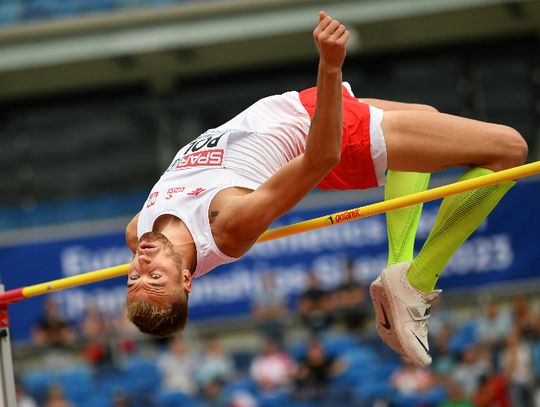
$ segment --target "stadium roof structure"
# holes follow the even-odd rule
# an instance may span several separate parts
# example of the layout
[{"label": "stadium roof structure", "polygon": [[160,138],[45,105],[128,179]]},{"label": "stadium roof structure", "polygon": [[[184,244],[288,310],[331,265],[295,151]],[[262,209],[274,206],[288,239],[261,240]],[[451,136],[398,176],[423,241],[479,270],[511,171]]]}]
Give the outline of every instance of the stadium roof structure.
[{"label": "stadium roof structure", "polygon": [[0,29],[0,101],[15,97],[117,83],[139,82],[146,79],[183,76],[220,71],[237,67],[262,66],[271,63],[292,62],[314,57],[315,52],[310,35],[320,9],[345,22],[355,33],[349,53],[366,53],[481,39],[506,35],[540,32],[540,2],[532,0],[518,0],[507,2],[496,0],[417,0],[351,1],[345,0],[323,1],[301,0],[223,0],[209,2],[201,1],[156,8],[145,8],[58,20],[22,24]]}]

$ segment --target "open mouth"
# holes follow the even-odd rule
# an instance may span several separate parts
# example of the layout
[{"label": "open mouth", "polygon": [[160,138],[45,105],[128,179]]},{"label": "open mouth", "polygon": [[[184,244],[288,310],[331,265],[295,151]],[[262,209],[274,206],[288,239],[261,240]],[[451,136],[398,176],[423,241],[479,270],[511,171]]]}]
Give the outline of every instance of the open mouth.
[{"label": "open mouth", "polygon": [[140,249],[152,249],[157,247],[157,245],[153,243],[148,243],[144,242],[146,243],[140,243],[139,246]]}]

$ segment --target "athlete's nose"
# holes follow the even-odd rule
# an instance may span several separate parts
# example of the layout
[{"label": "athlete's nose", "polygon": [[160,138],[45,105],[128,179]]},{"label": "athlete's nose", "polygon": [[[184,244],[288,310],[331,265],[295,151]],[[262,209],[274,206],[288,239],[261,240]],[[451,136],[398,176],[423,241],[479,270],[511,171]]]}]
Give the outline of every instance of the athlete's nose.
[{"label": "athlete's nose", "polygon": [[144,254],[139,253],[138,257],[138,261],[140,265],[147,264],[148,264],[151,262],[151,258],[148,256]]}]

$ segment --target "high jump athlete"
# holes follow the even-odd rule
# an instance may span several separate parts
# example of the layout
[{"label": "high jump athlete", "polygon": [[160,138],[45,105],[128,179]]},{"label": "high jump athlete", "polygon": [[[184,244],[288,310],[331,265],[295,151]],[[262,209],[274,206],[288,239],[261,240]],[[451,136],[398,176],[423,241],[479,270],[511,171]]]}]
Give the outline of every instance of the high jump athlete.
[{"label": "high jump athlete", "polygon": [[[461,180],[475,177],[523,164],[528,147],[518,132],[508,127],[440,113],[434,107],[371,99],[357,99],[348,84],[341,81],[349,31],[340,22],[321,12],[313,35],[319,54],[317,86],[299,92],[293,91],[260,100],[223,125],[208,131],[181,149],[151,191],[140,212],[126,227],[126,240],[134,255],[128,277],[128,317],[144,333],[167,336],[184,327],[188,317],[188,296],[192,288],[192,279],[202,276],[218,265],[235,261],[247,252],[273,221],[288,211],[315,187],[338,190],[372,188],[386,184],[384,196],[388,199],[426,189],[430,173],[454,166],[470,166]],[[413,260],[413,246],[421,205],[388,212],[389,267],[370,285],[378,333],[389,346],[419,366],[430,364],[427,324],[431,302],[440,291],[434,289],[437,279],[450,257],[491,211],[514,183],[507,182],[444,198],[436,222],[421,252]]]}]

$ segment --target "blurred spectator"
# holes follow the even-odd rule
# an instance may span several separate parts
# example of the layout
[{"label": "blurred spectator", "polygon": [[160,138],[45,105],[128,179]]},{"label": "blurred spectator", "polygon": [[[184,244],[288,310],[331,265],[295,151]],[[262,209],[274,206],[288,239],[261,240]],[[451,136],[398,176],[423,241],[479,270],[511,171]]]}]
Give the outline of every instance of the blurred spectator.
[{"label": "blurred spectator", "polygon": [[21,383],[17,382],[16,383],[16,399],[17,407],[37,407],[37,404],[35,400],[27,394],[24,388]]},{"label": "blurred spectator", "polygon": [[38,321],[33,330],[33,337],[34,343],[40,346],[48,348],[66,348],[71,346],[76,340],[76,334],[69,324],[61,315],[57,302],[50,296],[44,299],[44,316]]},{"label": "blurred spectator", "polygon": [[501,352],[505,345],[508,333],[511,332],[513,325],[510,312],[505,311],[501,311],[499,303],[496,298],[490,298],[484,306],[483,313],[477,321],[477,333],[476,335],[479,345],[489,348],[491,351],[491,362],[495,370],[497,370]]},{"label": "blurred spectator", "polygon": [[197,381],[200,386],[204,386],[211,381],[218,380],[225,383],[229,381],[235,374],[234,364],[230,355],[224,352],[219,341],[215,338],[211,338],[207,342],[204,350],[196,377]]},{"label": "blurred spectator", "polygon": [[528,336],[532,335],[536,324],[539,317],[531,311],[531,307],[528,296],[522,294],[514,297],[512,303],[513,323],[516,328],[520,331],[522,335]]},{"label": "blurred spectator", "polygon": [[485,375],[480,378],[478,387],[473,397],[474,403],[476,407],[509,407],[513,406],[510,402],[507,389],[506,381],[503,376],[493,375],[491,376]]},{"label": "blurred spectator", "polygon": [[258,405],[257,399],[253,395],[246,391],[239,391],[241,392],[236,392],[232,395],[227,407],[257,407]]},{"label": "blurred spectator", "polygon": [[443,296],[438,296],[432,303],[430,314],[429,323],[429,329],[430,337],[437,340],[438,336],[442,334],[446,335],[452,331],[454,322],[454,318],[451,306],[449,307],[443,306]]},{"label": "blurred spectator", "polygon": [[540,407],[540,318],[536,318],[533,325],[533,330],[531,342],[532,342],[531,346],[532,358],[533,369],[535,386],[535,407]]},{"label": "blurred spectator", "polygon": [[468,399],[464,395],[462,390],[459,385],[452,381],[448,381],[446,385],[447,392],[448,396],[447,400],[438,405],[438,407],[474,407],[474,404]]},{"label": "blurred spectator", "polygon": [[39,347],[41,362],[43,368],[52,370],[61,369],[67,365],[74,362],[76,356],[73,351],[77,337],[75,331],[65,319],[61,316],[60,307],[52,295],[45,298],[43,305],[44,311],[43,315],[32,329],[33,343]]},{"label": "blurred spectator", "polygon": [[498,300],[494,298],[490,298],[484,306],[483,313],[480,317],[477,324],[477,338],[481,345],[503,345],[506,339],[507,334],[510,332],[513,326],[510,314],[507,312],[500,311],[500,306]]},{"label": "blurred spectator", "polygon": [[113,395],[112,400],[112,407],[129,407],[130,405],[128,398],[126,394],[122,392]]},{"label": "blurred spectator", "polygon": [[168,348],[159,357],[157,361],[157,365],[162,377],[164,387],[169,390],[178,390],[191,395],[195,395],[197,388],[195,380],[199,359],[196,354],[191,351],[186,340],[178,336],[174,336],[169,339]]},{"label": "blurred spectator", "polygon": [[295,372],[295,363],[291,356],[281,349],[277,341],[269,337],[266,341],[260,354],[253,359],[250,369],[250,374],[252,378],[263,393],[269,394],[285,390],[292,382]]},{"label": "blurred spectator", "polygon": [[81,334],[83,339],[90,340],[94,340],[102,335],[108,331],[108,327],[106,323],[106,319],[99,309],[93,304],[87,305],[84,317],[82,318],[81,327]]},{"label": "blurred spectator", "polygon": [[532,350],[530,344],[522,338],[520,332],[517,327],[514,332],[508,336],[507,346],[502,356],[503,359],[501,365],[508,380],[511,401],[513,407],[525,407],[533,405],[533,383],[534,376],[532,362]]},{"label": "blurred spectator", "polygon": [[216,378],[211,380],[204,384],[201,388],[200,397],[197,406],[202,407],[229,407],[228,400],[225,398],[223,390],[223,384],[221,380]]},{"label": "blurred spectator", "polygon": [[319,281],[314,272],[308,273],[307,289],[300,294],[299,303],[299,310],[301,319],[303,323],[309,330],[312,335],[316,335],[330,326],[332,321],[330,313],[331,299],[328,293],[321,288]]},{"label": "blurred spectator", "polygon": [[252,305],[252,312],[255,319],[258,323],[265,337],[272,336],[281,341],[283,333],[283,318],[287,312],[287,301],[285,295],[279,289],[276,283],[273,273],[269,272],[264,272],[261,278],[261,290],[254,299]]},{"label": "blurred spectator", "polygon": [[296,377],[298,388],[297,394],[300,398],[307,399],[312,399],[323,395],[326,390],[331,378],[343,372],[345,368],[345,364],[341,361],[328,356],[323,345],[319,339],[312,339],[307,346],[306,355],[304,359],[300,361]]},{"label": "blurred spectator", "polygon": [[104,369],[107,370],[113,367],[113,359],[111,345],[110,331],[105,317],[97,307],[93,305],[89,305],[86,309],[86,311],[82,321],[80,330],[84,348],[83,349],[84,354],[88,363],[99,371]]},{"label": "blurred spectator", "polygon": [[337,318],[342,318],[347,329],[351,331],[360,330],[366,317],[371,310],[368,308],[367,295],[367,289],[355,279],[354,273],[353,262],[349,260],[346,267],[344,278],[342,284],[337,287],[332,294],[332,311]]},{"label": "blurred spectator", "polygon": [[438,335],[434,338],[434,342],[432,347],[433,359],[432,369],[439,377],[448,378],[456,364],[454,356],[451,353],[448,348],[451,331],[450,327],[448,325],[444,325],[441,329]]},{"label": "blurred spectator", "polygon": [[43,406],[44,407],[75,407],[65,398],[63,389],[59,386],[51,386],[48,390],[47,394],[47,398]]},{"label": "blurred spectator", "polygon": [[404,364],[393,373],[390,379],[393,388],[403,395],[417,395],[420,393],[424,393],[431,389],[434,383],[433,376],[430,370],[418,368],[411,363],[405,361]]},{"label": "blurred spectator", "polygon": [[115,337],[118,351],[125,355],[129,355],[136,351],[136,339],[141,338],[142,334],[135,325],[131,323],[127,317],[127,308],[125,305],[123,312],[113,317],[111,324],[114,328],[113,332],[112,332]]},{"label": "blurred spectator", "polygon": [[452,371],[452,380],[460,386],[464,394],[467,398],[471,398],[475,393],[479,387],[481,378],[489,374],[491,367],[487,357],[482,355],[480,351],[480,348],[475,345],[471,345],[462,351],[461,358],[459,362]]}]

